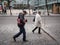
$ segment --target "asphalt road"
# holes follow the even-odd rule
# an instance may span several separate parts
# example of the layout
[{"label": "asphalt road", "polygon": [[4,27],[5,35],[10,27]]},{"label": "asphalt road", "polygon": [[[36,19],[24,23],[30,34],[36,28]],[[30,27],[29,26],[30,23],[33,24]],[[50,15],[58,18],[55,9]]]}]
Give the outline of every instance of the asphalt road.
[{"label": "asphalt road", "polygon": [[[28,21],[25,27],[26,27],[27,35],[27,39],[30,40],[28,43],[24,43],[21,41],[20,41],[22,37],[22,36],[16,40],[18,40],[15,44],[12,40],[11,42],[12,38],[12,36],[18,32],[17,21],[17,17],[0,17],[0,45],[16,45],[14,44],[18,45],[16,44],[21,45],[30,45],[28,44],[33,45],[38,45],[36,44],[41,45],[57,45],[55,41],[53,40],[46,34],[42,31],[42,34],[40,35],[37,34],[37,30],[35,33],[36,34],[32,34],[31,32],[34,27],[33,17],[25,17]],[[52,36],[56,38],[59,43],[60,41],[60,34],[59,36],[60,32],[60,17],[51,17],[45,16],[47,17],[42,17],[42,20],[47,32],[51,34]],[[19,41],[19,39],[20,39],[20,40]]]}]

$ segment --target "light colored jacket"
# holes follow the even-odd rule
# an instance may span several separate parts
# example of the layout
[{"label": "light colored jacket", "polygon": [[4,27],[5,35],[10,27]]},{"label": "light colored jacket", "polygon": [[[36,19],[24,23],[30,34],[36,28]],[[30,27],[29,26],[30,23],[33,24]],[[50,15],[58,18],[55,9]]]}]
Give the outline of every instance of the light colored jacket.
[{"label": "light colored jacket", "polygon": [[36,14],[35,21],[35,26],[40,27],[41,27],[42,21],[41,16],[38,14]]}]

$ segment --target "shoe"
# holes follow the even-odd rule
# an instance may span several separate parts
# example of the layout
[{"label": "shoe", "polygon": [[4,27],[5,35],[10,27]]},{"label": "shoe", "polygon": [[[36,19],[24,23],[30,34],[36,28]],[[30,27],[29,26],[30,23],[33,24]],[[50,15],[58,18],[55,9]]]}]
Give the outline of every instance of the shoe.
[{"label": "shoe", "polygon": [[35,32],[33,31],[32,31],[33,33]]},{"label": "shoe", "polygon": [[28,42],[28,40],[23,40],[23,42]]},{"label": "shoe", "polygon": [[14,38],[13,36],[13,40],[16,42],[15,36]]},{"label": "shoe", "polygon": [[40,34],[42,33],[37,33]]}]

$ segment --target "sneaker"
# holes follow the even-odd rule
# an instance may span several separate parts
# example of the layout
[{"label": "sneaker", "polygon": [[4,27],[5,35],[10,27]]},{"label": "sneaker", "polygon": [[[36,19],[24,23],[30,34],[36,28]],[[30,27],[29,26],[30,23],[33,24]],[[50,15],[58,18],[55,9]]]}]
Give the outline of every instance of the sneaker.
[{"label": "sneaker", "polygon": [[32,31],[33,33],[35,32],[33,31]]},{"label": "sneaker", "polygon": [[14,38],[13,36],[13,40],[16,42],[15,36]]},{"label": "sneaker", "polygon": [[37,33],[40,34],[42,33]]}]

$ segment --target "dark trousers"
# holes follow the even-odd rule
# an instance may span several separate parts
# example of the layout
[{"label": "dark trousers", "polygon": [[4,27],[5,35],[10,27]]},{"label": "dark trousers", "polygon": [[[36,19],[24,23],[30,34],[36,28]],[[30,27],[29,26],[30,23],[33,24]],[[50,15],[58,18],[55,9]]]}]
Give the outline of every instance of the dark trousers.
[{"label": "dark trousers", "polygon": [[33,32],[38,28],[38,33],[42,33],[40,32],[41,28],[40,27],[36,27],[32,30]]},{"label": "dark trousers", "polygon": [[6,13],[6,9],[3,9],[2,12],[5,13]]},{"label": "dark trousers", "polygon": [[19,25],[17,26],[21,29],[20,30],[14,37],[15,38],[19,37],[22,33],[23,35],[23,41],[26,40],[26,34],[24,26],[20,27]]}]

